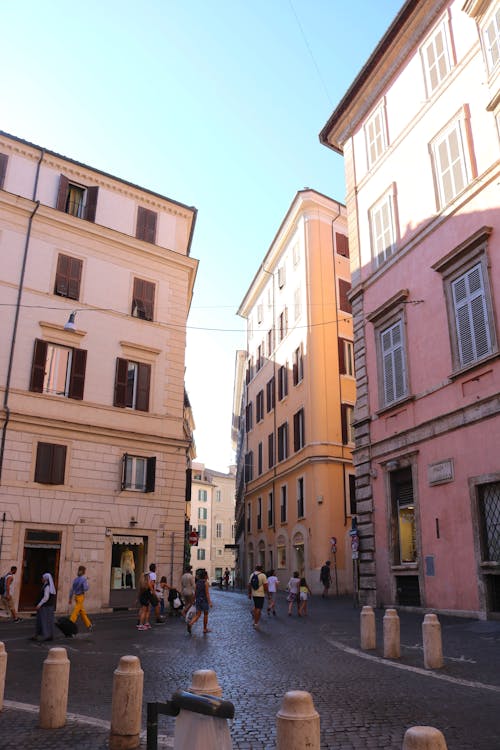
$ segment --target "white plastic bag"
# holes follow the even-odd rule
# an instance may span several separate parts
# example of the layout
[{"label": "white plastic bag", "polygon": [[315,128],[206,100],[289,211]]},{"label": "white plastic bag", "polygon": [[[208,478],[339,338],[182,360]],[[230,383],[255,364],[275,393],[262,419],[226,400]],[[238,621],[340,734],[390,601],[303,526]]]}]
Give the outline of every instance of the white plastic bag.
[{"label": "white plastic bag", "polygon": [[177,609],[182,606],[182,603],[179,597],[176,597],[173,601],[173,605],[174,609]]},{"label": "white plastic bag", "polygon": [[188,610],[185,618],[187,623],[190,623],[191,621],[194,617],[196,613],[196,609],[195,605],[192,605]]},{"label": "white plastic bag", "polygon": [[214,718],[189,711],[181,710],[175,721],[174,750],[232,750],[232,741],[230,736],[229,727],[226,719]]}]

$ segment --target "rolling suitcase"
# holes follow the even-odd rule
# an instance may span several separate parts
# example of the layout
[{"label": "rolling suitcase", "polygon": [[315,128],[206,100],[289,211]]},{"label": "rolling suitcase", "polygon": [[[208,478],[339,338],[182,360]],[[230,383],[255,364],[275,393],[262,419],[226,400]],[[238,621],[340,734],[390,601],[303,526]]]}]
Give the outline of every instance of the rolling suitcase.
[{"label": "rolling suitcase", "polygon": [[78,632],[78,628],[77,624],[72,622],[68,617],[60,617],[56,622],[56,626],[60,629],[66,638],[70,638],[75,636]]}]

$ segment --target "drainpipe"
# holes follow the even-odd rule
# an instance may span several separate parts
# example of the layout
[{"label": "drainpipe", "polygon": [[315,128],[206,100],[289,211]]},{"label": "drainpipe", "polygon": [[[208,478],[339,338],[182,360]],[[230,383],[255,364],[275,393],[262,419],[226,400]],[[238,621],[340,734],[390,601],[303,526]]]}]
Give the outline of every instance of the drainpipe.
[{"label": "drainpipe", "polygon": [[7,427],[10,420],[10,410],[8,404],[13,363],[18,326],[21,302],[24,286],[24,281],[33,220],[41,201],[35,201],[41,164],[46,150],[42,149],[40,153],[40,157],[38,161],[33,190],[32,201],[35,202],[35,206],[29,218],[26,236],[20,277],[16,305],[12,335],[3,404],[3,408],[5,415],[0,444],[0,484],[1,486],[6,438]]}]

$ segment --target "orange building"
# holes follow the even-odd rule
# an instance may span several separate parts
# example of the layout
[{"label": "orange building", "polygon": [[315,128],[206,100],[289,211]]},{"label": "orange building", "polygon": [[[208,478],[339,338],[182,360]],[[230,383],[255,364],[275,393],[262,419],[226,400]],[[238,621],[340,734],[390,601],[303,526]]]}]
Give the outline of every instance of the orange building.
[{"label": "orange building", "polygon": [[[337,574],[332,590],[344,593],[353,589],[353,569],[349,531],[351,527],[351,500],[354,494],[354,475],[351,459],[352,436],[351,419],[355,397],[351,308],[348,298],[350,279],[345,206],[313,190],[305,189],[297,193],[237,312],[247,320],[247,369],[235,368],[245,380],[244,389],[237,381],[234,392],[242,391],[239,458],[242,480],[237,482],[237,529],[239,549],[238,567],[244,584],[256,563],[275,569],[283,587],[294,570],[306,576],[312,591],[320,591],[319,570],[328,558]],[[335,556],[332,550],[332,536],[337,540]]]}]

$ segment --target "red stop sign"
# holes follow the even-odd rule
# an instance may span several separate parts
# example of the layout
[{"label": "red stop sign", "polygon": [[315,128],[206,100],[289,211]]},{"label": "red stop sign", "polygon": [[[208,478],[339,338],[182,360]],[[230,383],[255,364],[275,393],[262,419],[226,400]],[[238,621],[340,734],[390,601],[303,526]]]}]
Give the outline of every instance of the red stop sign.
[{"label": "red stop sign", "polygon": [[198,543],[198,532],[194,531],[191,531],[189,534],[189,541],[190,545],[197,545]]}]

